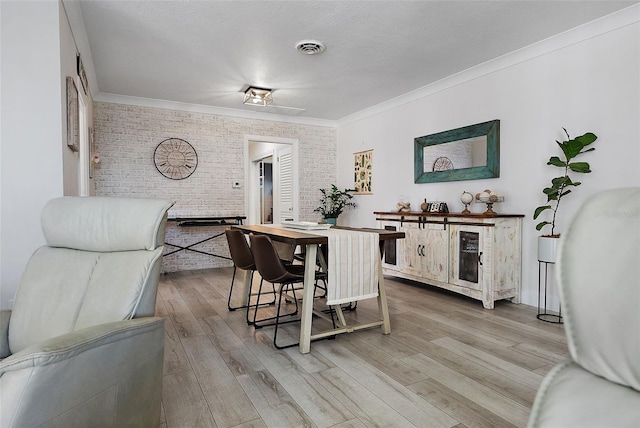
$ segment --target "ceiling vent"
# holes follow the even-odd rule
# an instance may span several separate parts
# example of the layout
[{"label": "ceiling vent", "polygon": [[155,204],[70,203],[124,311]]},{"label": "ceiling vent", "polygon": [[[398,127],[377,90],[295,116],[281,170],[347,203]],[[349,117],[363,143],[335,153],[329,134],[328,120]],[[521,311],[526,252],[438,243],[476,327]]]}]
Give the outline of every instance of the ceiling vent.
[{"label": "ceiling vent", "polygon": [[302,40],[295,44],[295,49],[302,53],[309,55],[313,55],[322,53],[326,49],[325,45],[321,42],[314,40]]}]

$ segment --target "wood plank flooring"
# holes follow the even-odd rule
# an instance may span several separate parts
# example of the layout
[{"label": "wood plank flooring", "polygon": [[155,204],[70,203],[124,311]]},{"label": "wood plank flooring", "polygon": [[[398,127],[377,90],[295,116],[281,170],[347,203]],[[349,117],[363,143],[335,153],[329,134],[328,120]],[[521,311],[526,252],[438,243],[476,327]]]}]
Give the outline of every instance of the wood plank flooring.
[{"label": "wood plank flooring", "polygon": [[[216,427],[220,428],[239,427],[525,427],[538,386],[545,374],[568,354],[563,327],[538,321],[535,308],[498,301],[494,310],[485,310],[480,302],[431,287],[386,277],[392,334],[383,336],[378,327],[312,343],[310,354],[301,355],[296,347],[278,351],[272,344],[273,327],[256,329],[246,324],[244,310],[227,311],[227,297],[232,268],[222,268],[172,273],[161,276],[156,313],[165,318],[165,355],[161,428]],[[376,299],[359,302],[356,312],[345,312],[345,317],[365,322],[377,318]],[[298,322],[282,328],[282,341],[297,341]],[[314,318],[314,326],[322,328],[325,321]],[[322,309],[323,300],[317,300],[316,306]]]}]

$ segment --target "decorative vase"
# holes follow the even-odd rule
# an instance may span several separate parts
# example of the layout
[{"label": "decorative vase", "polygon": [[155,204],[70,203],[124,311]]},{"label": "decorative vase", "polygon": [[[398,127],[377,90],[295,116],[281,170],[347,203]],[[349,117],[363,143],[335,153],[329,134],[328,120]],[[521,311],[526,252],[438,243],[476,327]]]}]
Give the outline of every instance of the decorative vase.
[{"label": "decorative vase", "polygon": [[326,222],[328,224],[333,225],[335,226],[337,222],[337,218],[324,218],[324,222]]},{"label": "decorative vase", "polygon": [[556,263],[556,258],[557,247],[559,240],[559,236],[538,236],[538,261],[550,263]]}]

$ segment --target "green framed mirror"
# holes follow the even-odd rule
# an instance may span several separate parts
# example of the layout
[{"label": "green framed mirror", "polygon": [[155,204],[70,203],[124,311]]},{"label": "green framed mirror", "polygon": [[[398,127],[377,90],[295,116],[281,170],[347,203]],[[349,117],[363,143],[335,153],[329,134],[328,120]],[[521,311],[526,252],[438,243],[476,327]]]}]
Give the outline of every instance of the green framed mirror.
[{"label": "green framed mirror", "polygon": [[414,173],[415,183],[425,183],[470,180],[499,177],[500,155],[500,120],[494,120],[416,138],[414,140]]}]

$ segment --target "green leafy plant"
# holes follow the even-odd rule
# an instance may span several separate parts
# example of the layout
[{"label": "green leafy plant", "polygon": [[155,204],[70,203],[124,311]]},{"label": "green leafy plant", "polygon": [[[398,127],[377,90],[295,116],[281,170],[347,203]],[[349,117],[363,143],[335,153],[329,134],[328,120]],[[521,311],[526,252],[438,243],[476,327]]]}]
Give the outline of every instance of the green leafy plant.
[{"label": "green leafy plant", "polygon": [[556,142],[563,152],[564,160],[557,156],[552,156],[546,164],[564,169],[564,175],[552,179],[551,186],[543,189],[543,193],[547,196],[547,204],[536,208],[533,217],[535,221],[544,211],[551,210],[553,214],[550,221],[542,221],[536,225],[536,230],[540,231],[544,226],[551,225],[551,232],[550,236],[559,236],[555,234],[555,223],[558,210],[562,198],[572,192],[571,188],[579,186],[581,182],[573,181],[569,175],[570,172],[579,173],[591,173],[590,164],[586,162],[572,162],[573,159],[582,154],[595,150],[595,147],[584,149],[591,144],[597,139],[596,135],[590,132],[572,139],[566,129],[563,128],[568,140],[561,142],[556,140]]},{"label": "green leafy plant", "polygon": [[314,209],[314,212],[320,212],[324,218],[338,218],[341,213],[346,209],[353,208],[357,205],[352,201],[353,195],[347,192],[355,191],[350,189],[339,190],[335,184],[332,184],[330,189],[319,189],[322,194],[320,201],[320,206]]}]

